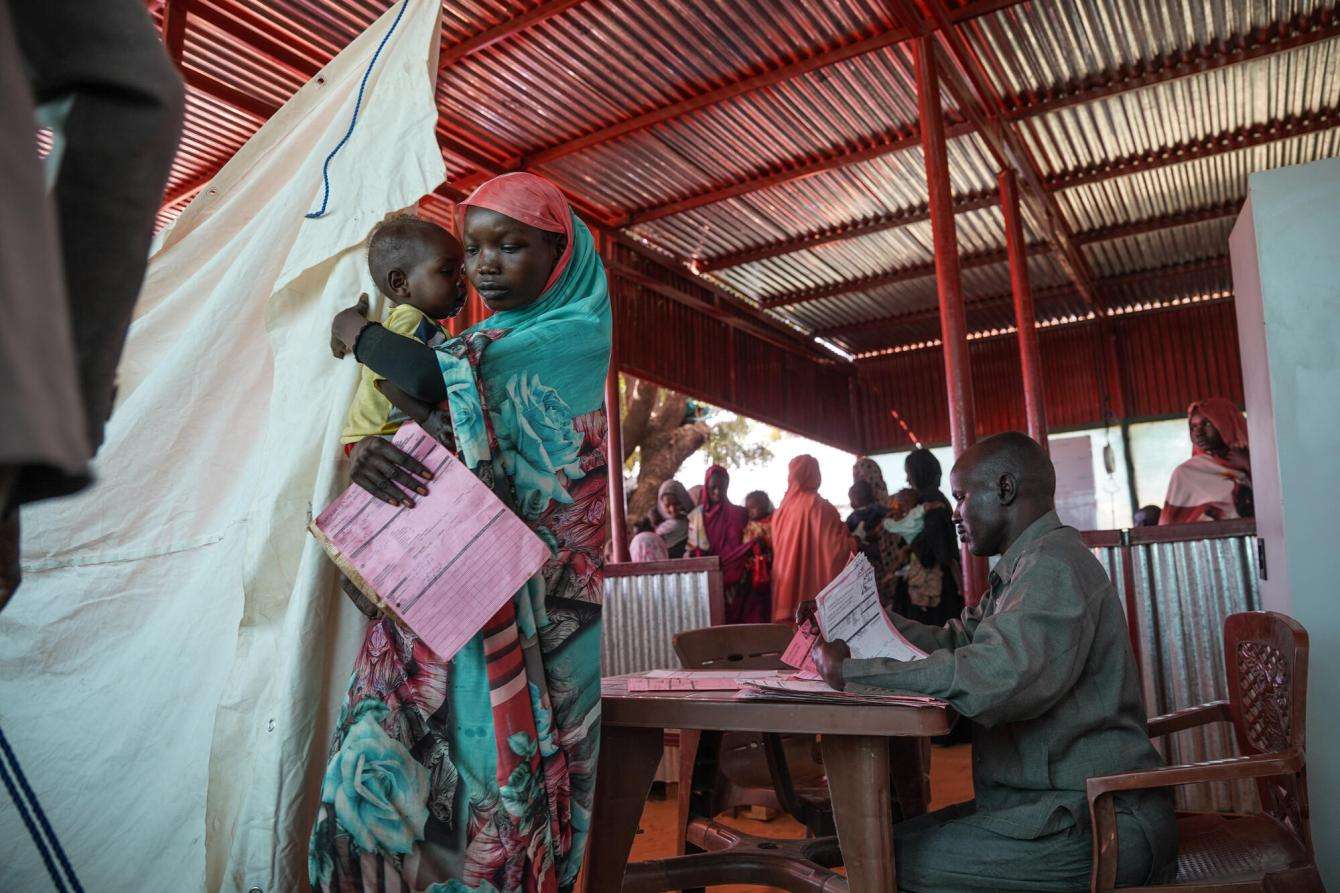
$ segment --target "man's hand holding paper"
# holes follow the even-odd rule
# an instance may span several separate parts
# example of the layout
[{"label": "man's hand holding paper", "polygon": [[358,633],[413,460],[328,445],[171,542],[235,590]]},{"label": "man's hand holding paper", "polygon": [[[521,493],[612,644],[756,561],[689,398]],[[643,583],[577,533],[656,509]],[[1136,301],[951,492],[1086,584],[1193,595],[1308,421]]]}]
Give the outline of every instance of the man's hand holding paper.
[{"label": "man's hand holding paper", "polygon": [[[789,660],[792,664],[821,675],[832,688],[842,690],[842,661],[849,657],[863,658],[876,657],[907,661],[925,658],[926,653],[903,637],[884,612],[879,600],[875,571],[865,556],[857,552],[838,576],[811,602],[802,603],[797,612],[798,631],[787,656],[807,645],[810,659],[802,666]],[[811,628],[816,621],[818,628],[818,636]]]}]

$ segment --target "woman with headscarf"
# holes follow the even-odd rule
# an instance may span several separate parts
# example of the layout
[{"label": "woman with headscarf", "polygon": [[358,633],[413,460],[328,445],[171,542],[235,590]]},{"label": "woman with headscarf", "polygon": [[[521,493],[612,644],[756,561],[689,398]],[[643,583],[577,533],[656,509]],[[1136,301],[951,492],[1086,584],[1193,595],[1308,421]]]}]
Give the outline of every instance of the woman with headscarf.
[{"label": "woman with headscarf", "polygon": [[853,483],[864,482],[870,487],[872,499],[875,505],[885,508],[889,508],[889,492],[883,476],[882,470],[875,460],[869,457],[860,457],[853,466]]},{"label": "woman with headscarf", "polygon": [[1232,401],[1221,398],[1211,398],[1192,404],[1187,411],[1193,455],[1174,470],[1159,520],[1160,525],[1222,520],[1253,516],[1251,474],[1246,421]]},{"label": "woman with headscarf", "polygon": [[[400,404],[500,496],[550,546],[552,558],[450,662],[443,662],[418,639],[384,616],[369,625],[337,725],[309,850],[310,884],[321,891],[476,889],[562,891],[573,887],[585,848],[595,780],[600,702],[600,551],[606,537],[607,496],[603,391],[610,350],[610,312],[605,273],[589,232],[553,184],[529,173],[513,173],[485,182],[462,205],[467,277],[494,315],[460,335],[430,347],[386,331],[346,310],[336,318],[332,334],[396,386]],[[379,498],[411,505],[414,491],[433,486],[424,467],[386,441],[371,437],[353,449],[354,479]]]},{"label": "woman with headscarf", "polygon": [[748,517],[745,507],[731,503],[728,497],[729,475],[725,467],[714,465],[708,469],[698,505],[690,514],[688,538],[690,553],[695,556],[715,555],[720,557],[724,592],[724,619],[726,623],[766,622],[767,608],[759,605],[753,589],[748,559],[753,552],[753,543],[744,538]]},{"label": "woman with headscarf", "polygon": [[[895,580],[892,607],[895,613],[928,625],[941,626],[960,615],[964,606],[960,550],[949,498],[940,491],[942,472],[940,462],[929,450],[918,448],[906,456],[905,467],[909,488],[914,491],[915,507],[900,520],[886,519],[884,529],[900,536],[909,546],[906,563]],[[905,505],[904,493],[899,492],[898,501]]]},{"label": "woman with headscarf", "polygon": [[688,545],[689,517],[694,507],[687,490],[681,483],[673,479],[664,482],[659,488],[657,506],[662,519],[655,527],[655,531],[664,542],[670,559],[678,559],[683,557]]},{"label": "woman with headscarf", "polygon": [[635,562],[653,562],[671,560],[662,537],[653,532],[643,531],[633,537],[630,546],[630,561]]},{"label": "woman with headscarf", "polygon": [[811,455],[801,455],[792,459],[789,466],[788,489],[773,517],[772,618],[774,622],[792,623],[800,602],[814,598],[844,567],[851,553],[848,530],[834,506],[817,493],[822,480],[818,461]]}]

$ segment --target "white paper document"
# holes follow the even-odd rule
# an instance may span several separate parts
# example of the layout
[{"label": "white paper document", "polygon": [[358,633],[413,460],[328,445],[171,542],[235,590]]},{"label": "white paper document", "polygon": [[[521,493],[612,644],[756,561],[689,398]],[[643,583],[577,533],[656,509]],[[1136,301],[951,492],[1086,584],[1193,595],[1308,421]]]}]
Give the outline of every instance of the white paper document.
[{"label": "white paper document", "polygon": [[875,571],[865,556],[858,552],[835,579],[816,598],[818,623],[827,641],[844,640],[855,658],[888,658],[903,661],[925,658],[927,654],[907,640],[894,626],[883,610],[879,600]]}]

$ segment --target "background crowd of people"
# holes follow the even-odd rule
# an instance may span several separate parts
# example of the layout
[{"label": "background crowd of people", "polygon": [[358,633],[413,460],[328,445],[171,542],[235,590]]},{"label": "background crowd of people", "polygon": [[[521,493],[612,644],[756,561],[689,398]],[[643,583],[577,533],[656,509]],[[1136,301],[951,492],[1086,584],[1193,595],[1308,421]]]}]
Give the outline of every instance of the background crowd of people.
[{"label": "background crowd of people", "polygon": [[891,610],[927,623],[941,624],[958,615],[963,606],[960,558],[949,498],[940,491],[942,468],[932,452],[920,448],[905,459],[907,486],[891,495],[876,460],[863,456],[855,462],[849,495],[852,510],[844,522],[835,506],[818,493],[822,481],[819,462],[809,454],[790,460],[787,490],[777,508],[762,489],[748,493],[740,504],[731,500],[729,471],[717,464],[708,469],[703,484],[687,488],[675,479],[661,484],[656,505],[634,524],[629,556],[636,563],[718,555],[723,575],[726,623],[791,622],[798,604],[815,597],[858,551],[865,555],[876,571],[881,599]]},{"label": "background crowd of people", "polygon": [[[943,469],[931,450],[917,449],[905,456],[906,487],[891,493],[879,463],[863,456],[854,463],[848,496],[851,510],[844,522],[834,504],[820,496],[820,463],[809,454],[790,460],[787,490],[776,510],[767,492],[755,489],[738,504],[729,497],[730,475],[722,465],[710,466],[702,484],[689,487],[674,479],[662,483],[653,509],[635,523],[629,554],[635,563],[719,555],[723,567],[726,623],[791,622],[797,604],[814,597],[860,551],[876,570],[881,598],[889,611],[937,627],[958,616],[964,605],[961,561],[950,498],[941,490]],[[1230,401],[1213,397],[1193,404],[1187,412],[1192,455],[1173,472],[1164,506],[1146,505],[1135,512],[1134,527],[1252,517],[1253,504],[1245,417]]]}]

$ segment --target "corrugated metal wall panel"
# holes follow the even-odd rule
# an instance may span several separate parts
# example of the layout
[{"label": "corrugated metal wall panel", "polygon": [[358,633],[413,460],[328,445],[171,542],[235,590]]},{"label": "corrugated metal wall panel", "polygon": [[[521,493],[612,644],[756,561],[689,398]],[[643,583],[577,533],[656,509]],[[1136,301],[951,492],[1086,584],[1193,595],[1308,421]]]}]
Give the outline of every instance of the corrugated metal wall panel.
[{"label": "corrugated metal wall panel", "polygon": [[[1133,547],[1135,596],[1140,631],[1142,687],[1149,715],[1157,715],[1228,697],[1223,652],[1223,622],[1229,614],[1260,609],[1259,580],[1254,536],[1137,545]],[[1222,724],[1212,724],[1171,735],[1168,759],[1171,764],[1184,764],[1239,755],[1230,729]],[[1180,810],[1250,812],[1260,807],[1253,783],[1195,785],[1175,790]],[[1095,550],[1119,588],[1124,587],[1120,547]]]},{"label": "corrugated metal wall panel", "polygon": [[606,577],[604,581],[604,599],[602,613],[602,674],[607,676],[661,669],[679,668],[679,662],[673,648],[674,633],[710,626],[709,572],[701,571],[691,573]]},{"label": "corrugated metal wall panel", "polygon": [[[1230,300],[1113,318],[1117,339],[1117,361],[1128,392],[1127,416],[1135,418],[1180,414],[1194,400],[1209,396],[1224,396],[1242,405],[1243,395],[1235,316]],[[897,411],[924,444],[943,444],[949,437],[942,352],[938,347],[901,353],[860,364],[859,405],[864,416],[870,452],[905,449],[909,439],[890,412]],[[1104,346],[1098,325],[1088,323],[1041,330],[1039,336],[1049,426],[1057,430],[1102,424],[1105,415],[1103,366]],[[970,342],[970,352],[978,437],[1007,430],[1023,430],[1025,424],[1017,345],[1013,335]]]},{"label": "corrugated metal wall panel", "polygon": [[[612,274],[610,284],[617,322],[616,341],[621,370],[705,401],[855,453],[860,445],[849,397],[851,375],[839,365],[826,365],[721,322],[690,306]],[[616,243],[606,247],[612,263],[637,270],[678,291],[710,303],[715,296],[685,276],[668,267],[658,265]]]},{"label": "corrugated metal wall panel", "polygon": [[1209,396],[1223,396],[1242,406],[1243,400],[1242,376],[1235,314],[1231,301],[1212,304],[1187,306],[1176,311],[1129,316],[1119,323],[1118,357],[1129,388],[1130,404],[1127,415],[1141,417],[1180,413],[1194,400]]}]

